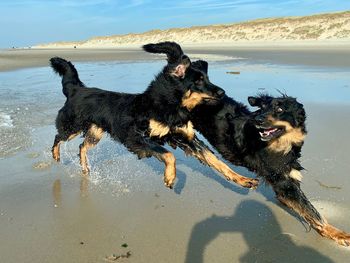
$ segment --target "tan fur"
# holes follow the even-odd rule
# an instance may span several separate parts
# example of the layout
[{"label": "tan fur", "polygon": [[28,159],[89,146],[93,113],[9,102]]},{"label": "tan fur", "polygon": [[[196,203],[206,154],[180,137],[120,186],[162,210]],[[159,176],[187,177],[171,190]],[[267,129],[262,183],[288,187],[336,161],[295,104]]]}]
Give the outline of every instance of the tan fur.
[{"label": "tan fur", "polygon": [[204,93],[195,92],[187,91],[183,97],[182,102],[182,106],[186,108],[190,111],[194,108],[199,104],[201,103],[203,99],[208,98],[212,98],[212,97]]},{"label": "tan fur", "polygon": [[328,223],[326,219],[322,217],[322,221],[320,221],[308,214],[300,204],[295,202],[291,200],[286,199],[280,196],[277,198],[284,204],[303,217],[311,226],[313,228],[322,236],[331,239],[335,241],[339,244],[345,246],[349,246],[350,244],[350,234],[340,230],[333,226]]},{"label": "tan fur", "polygon": [[[52,150],[52,154],[55,161],[56,160],[58,163],[60,160],[60,146],[61,142],[58,142],[57,144],[53,146]],[[78,132],[74,134],[72,134],[68,137],[68,141],[72,140],[74,138],[80,134],[82,132]]]},{"label": "tan fur", "polygon": [[72,134],[68,137],[68,141],[69,141],[73,139],[81,133],[81,131],[78,132],[74,134]]},{"label": "tan fur", "polygon": [[301,129],[302,128],[293,128],[288,122],[284,121],[278,121],[270,117],[271,123],[274,126],[281,126],[285,127],[285,134],[284,134],[277,139],[271,141],[268,147],[271,151],[278,152],[282,152],[286,154],[291,150],[293,145],[299,145],[303,142],[306,135],[305,134]]},{"label": "tan fur", "polygon": [[339,244],[343,246],[349,246],[350,244],[350,234],[338,229],[335,227],[327,223],[326,222],[323,226],[318,229],[316,229],[322,236],[326,237],[335,241]]},{"label": "tan fur", "polygon": [[150,135],[150,137],[160,137],[160,138],[166,135],[171,132],[178,133],[182,134],[184,136],[189,140],[191,141],[194,137],[195,133],[192,122],[189,121],[186,125],[180,127],[176,127],[174,130],[170,131],[170,129],[168,126],[153,119],[151,119],[149,123]]},{"label": "tan fur", "polygon": [[300,171],[293,169],[292,169],[289,175],[289,177],[290,177],[300,182],[301,182],[301,181],[303,177],[301,173],[300,172]]},{"label": "tan fur", "polygon": [[176,161],[175,156],[170,152],[168,152],[161,155],[162,162],[163,161],[165,164],[164,178],[164,182],[166,186],[171,188],[174,183],[176,176]]},{"label": "tan fur", "polygon": [[181,127],[177,127],[175,130],[175,133],[179,133],[183,135],[190,141],[192,141],[195,135],[195,133],[192,122],[191,121],[187,121],[189,122],[185,125]]},{"label": "tan fur", "polygon": [[150,119],[149,125],[150,133],[150,137],[162,137],[166,135],[170,132],[170,128],[166,125],[159,122],[153,119]]},{"label": "tan fur", "polygon": [[57,143],[57,144],[53,146],[52,151],[52,155],[54,160],[58,162],[60,161],[60,146],[61,142]]},{"label": "tan fur", "polygon": [[82,144],[80,146],[80,155],[79,153],[80,158],[80,162],[84,174],[88,173],[89,171],[87,159],[87,151],[91,148],[92,148],[99,142],[103,135],[103,130],[96,125],[92,124],[89,129]]},{"label": "tan fur", "polygon": [[244,187],[255,188],[258,184],[258,180],[250,178],[244,177],[230,169],[230,167],[228,166],[223,162],[218,159],[212,152],[207,149],[203,149],[203,150],[195,152],[187,152],[192,154],[201,161],[209,166],[213,168],[225,176],[227,180],[233,181],[234,182]]}]

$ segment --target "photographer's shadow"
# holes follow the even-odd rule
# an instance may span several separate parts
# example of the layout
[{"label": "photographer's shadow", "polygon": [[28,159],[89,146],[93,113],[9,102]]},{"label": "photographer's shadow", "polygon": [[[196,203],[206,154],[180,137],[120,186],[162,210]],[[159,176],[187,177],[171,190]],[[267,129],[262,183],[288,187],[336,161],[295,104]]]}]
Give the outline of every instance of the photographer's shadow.
[{"label": "photographer's shadow", "polygon": [[[239,262],[249,263],[262,262],[280,262],[289,263],[287,262],[329,263],[333,261],[312,248],[295,244],[289,235],[282,232],[275,217],[269,208],[265,205],[257,201],[251,200],[240,202],[235,212],[231,217],[226,216],[222,217],[214,215],[198,223],[193,227],[187,250],[185,263],[203,263],[206,246],[218,237],[222,233],[232,232],[241,233],[245,241],[250,250],[239,258]],[[232,242],[232,249],[236,249],[237,245]]]}]

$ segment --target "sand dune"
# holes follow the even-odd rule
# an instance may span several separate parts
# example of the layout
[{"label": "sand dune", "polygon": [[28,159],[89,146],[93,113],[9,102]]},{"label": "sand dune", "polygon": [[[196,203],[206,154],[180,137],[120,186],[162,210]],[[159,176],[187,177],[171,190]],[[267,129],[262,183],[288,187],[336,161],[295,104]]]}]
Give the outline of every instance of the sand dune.
[{"label": "sand dune", "polygon": [[164,41],[170,40],[179,42],[183,45],[192,46],[245,45],[276,45],[313,44],[316,42],[320,44],[336,44],[345,45],[350,43],[350,10],[345,12],[331,13],[300,17],[283,17],[262,19],[239,23],[218,25],[189,27],[190,28],[176,28],[164,30],[154,30],[143,33],[135,34],[117,35],[91,38],[85,41],[60,42],[44,44],[39,44],[33,48],[102,48],[125,47],[138,47],[144,43]]}]

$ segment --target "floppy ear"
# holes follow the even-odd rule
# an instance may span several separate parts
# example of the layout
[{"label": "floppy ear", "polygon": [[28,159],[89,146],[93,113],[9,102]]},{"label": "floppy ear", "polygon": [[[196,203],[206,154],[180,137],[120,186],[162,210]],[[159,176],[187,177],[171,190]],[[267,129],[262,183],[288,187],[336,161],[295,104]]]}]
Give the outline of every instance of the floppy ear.
[{"label": "floppy ear", "polygon": [[203,60],[197,60],[199,61],[192,62],[192,66],[195,68],[200,70],[206,73],[207,75],[208,73],[208,62],[207,62]]},{"label": "floppy ear", "polygon": [[187,55],[182,55],[180,60],[171,74],[177,77],[183,78],[184,77],[187,70],[191,64],[191,62]]},{"label": "floppy ear", "polygon": [[248,100],[249,104],[254,107],[262,105],[261,104],[261,99],[256,97],[250,96],[249,95]]},{"label": "floppy ear", "polygon": [[181,60],[182,55],[184,54],[179,44],[178,44],[174,42],[165,41],[167,42],[162,42],[155,44],[149,43],[151,44],[147,44],[142,47],[144,51],[151,53],[159,53],[166,54],[167,56],[168,63],[172,64],[175,63],[179,63]]},{"label": "floppy ear", "polygon": [[150,53],[160,53],[165,54],[167,55],[168,65],[170,65],[171,71],[171,75],[181,78],[185,76],[186,71],[190,65],[192,63],[191,62],[188,56],[184,54],[179,44],[173,42],[165,41],[167,42],[162,42],[155,44],[148,44],[143,46],[143,50]]}]

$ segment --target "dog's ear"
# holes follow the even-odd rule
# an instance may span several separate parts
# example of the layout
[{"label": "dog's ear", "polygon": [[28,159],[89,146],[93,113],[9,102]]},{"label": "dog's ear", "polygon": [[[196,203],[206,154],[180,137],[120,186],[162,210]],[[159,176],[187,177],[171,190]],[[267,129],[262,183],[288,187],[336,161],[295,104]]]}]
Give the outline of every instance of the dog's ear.
[{"label": "dog's ear", "polygon": [[192,66],[195,68],[200,70],[206,73],[207,75],[208,73],[208,62],[207,62],[203,60],[197,60],[199,61],[192,62]]},{"label": "dog's ear", "polygon": [[167,56],[168,65],[170,66],[171,70],[171,74],[177,77],[182,78],[185,76],[185,73],[189,66],[190,66],[191,62],[188,56],[184,54],[179,44],[178,44],[174,42],[165,41],[167,42],[162,42],[155,44],[149,44],[142,46],[143,50],[147,52],[152,53],[166,54]]},{"label": "dog's ear", "polygon": [[259,107],[261,104],[261,99],[257,97],[249,96],[248,99],[249,104],[254,107],[257,107],[255,106]]},{"label": "dog's ear", "polygon": [[296,120],[297,122],[297,126],[305,126],[306,116],[307,118],[303,105],[297,102],[296,102],[298,106],[298,109],[296,111],[297,116]]},{"label": "dog's ear", "polygon": [[167,54],[167,59],[169,64],[179,63],[181,60],[182,55],[184,54],[179,44],[173,42],[165,41],[167,42],[162,42],[154,44],[150,43],[151,44],[147,44],[142,47],[144,51],[151,53]]},{"label": "dog's ear", "polygon": [[187,55],[183,55],[182,54],[180,62],[176,64],[175,69],[170,73],[173,75],[177,77],[182,78],[184,77],[187,70],[190,67],[191,63],[191,62],[188,56]]}]

